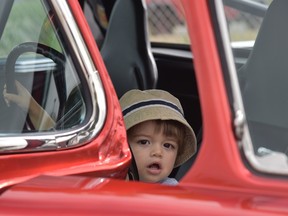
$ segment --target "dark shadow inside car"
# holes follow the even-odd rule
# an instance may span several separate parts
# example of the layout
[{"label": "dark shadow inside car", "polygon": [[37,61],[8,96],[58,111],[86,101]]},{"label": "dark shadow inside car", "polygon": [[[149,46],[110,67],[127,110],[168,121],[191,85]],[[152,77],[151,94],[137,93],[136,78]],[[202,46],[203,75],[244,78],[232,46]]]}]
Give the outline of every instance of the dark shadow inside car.
[{"label": "dark shadow inside car", "polygon": [[[101,25],[101,21],[98,14],[91,18],[92,13],[97,7],[106,8],[108,12],[106,17],[109,24],[105,30],[100,26],[101,32],[95,33],[92,30],[95,39],[100,36],[104,38],[95,40],[101,41],[98,45],[119,98],[127,91],[134,88],[141,89],[147,89],[154,88],[166,90],[176,96],[180,100],[184,110],[185,117],[193,128],[200,141],[201,137],[202,118],[195,74],[190,71],[194,71],[193,62],[191,52],[188,46],[184,49],[185,54],[175,57],[174,52],[179,54],[179,49],[171,49],[165,53],[160,53],[154,52],[148,39],[148,21],[145,1],[124,0],[108,1],[103,4],[99,1],[91,1],[87,0],[82,2],[84,13],[92,29],[94,25]],[[180,167],[174,169],[170,176],[180,180],[186,173],[194,162],[196,155],[194,155],[188,162]],[[200,142],[198,143],[198,151],[200,148]],[[114,7],[111,12],[112,4]]]}]

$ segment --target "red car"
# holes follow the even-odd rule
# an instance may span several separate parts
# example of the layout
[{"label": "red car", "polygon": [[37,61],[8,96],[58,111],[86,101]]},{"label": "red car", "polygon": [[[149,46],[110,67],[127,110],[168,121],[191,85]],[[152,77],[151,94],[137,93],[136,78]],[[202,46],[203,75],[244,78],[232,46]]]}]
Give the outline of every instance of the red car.
[{"label": "red car", "polygon": [[[262,4],[255,1],[181,0],[191,44],[184,45],[157,43],[149,43],[147,31],[147,8],[144,1],[126,0],[117,0],[107,6],[108,1],[97,1],[93,8],[88,1],[68,0],[40,0],[36,1],[20,0],[1,0],[0,5],[0,84],[2,91],[23,95],[23,103],[38,102],[56,123],[52,127],[46,127],[47,120],[42,112],[36,116],[37,128],[28,110],[8,102],[1,95],[0,134],[0,215],[7,215],[254,215],[288,215],[288,166],[287,159],[288,127],[287,71],[288,29],[285,24],[288,14],[288,0],[275,0]],[[172,172],[170,176],[179,180],[179,185],[173,186],[132,181],[126,178],[128,171],[138,174],[128,144],[121,110],[118,99],[128,90],[134,88],[144,89],[155,88],[167,90],[179,98],[183,106],[185,115],[197,135],[198,153],[186,163]],[[247,16],[228,23],[224,11],[225,6],[257,18],[259,26],[247,24]],[[108,25],[103,29],[96,29],[97,25],[106,20]],[[34,99],[24,100],[28,92]],[[18,83],[25,87],[20,92]]]}]

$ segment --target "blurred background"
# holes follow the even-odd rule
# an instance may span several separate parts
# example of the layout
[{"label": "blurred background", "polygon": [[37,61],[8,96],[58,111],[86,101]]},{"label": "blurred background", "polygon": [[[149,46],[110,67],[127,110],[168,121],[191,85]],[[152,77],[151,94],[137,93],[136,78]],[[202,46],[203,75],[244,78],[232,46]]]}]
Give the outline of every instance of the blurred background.
[{"label": "blurred background", "polygon": [[[152,42],[157,42],[178,43],[189,44],[189,42],[183,10],[179,0],[146,0],[148,12],[149,26],[149,37]],[[253,41],[256,36],[262,21],[262,18],[242,11],[236,10],[231,7],[225,6],[224,10],[226,15],[227,23],[229,28],[231,41]],[[254,0],[250,1],[268,6],[273,0]]]}]

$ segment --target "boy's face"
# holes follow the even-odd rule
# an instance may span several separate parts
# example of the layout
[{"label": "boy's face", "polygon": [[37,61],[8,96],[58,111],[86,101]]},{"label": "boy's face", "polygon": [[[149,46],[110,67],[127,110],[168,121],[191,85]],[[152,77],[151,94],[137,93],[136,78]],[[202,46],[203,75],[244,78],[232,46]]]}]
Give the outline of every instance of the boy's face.
[{"label": "boy's face", "polygon": [[173,169],[177,155],[179,145],[177,141],[177,137],[168,137],[163,134],[163,129],[159,130],[156,130],[156,125],[155,121],[147,121],[134,126],[128,135],[128,140],[135,158],[136,163],[138,170],[139,177],[140,181],[155,183],[165,178],[170,174]]}]

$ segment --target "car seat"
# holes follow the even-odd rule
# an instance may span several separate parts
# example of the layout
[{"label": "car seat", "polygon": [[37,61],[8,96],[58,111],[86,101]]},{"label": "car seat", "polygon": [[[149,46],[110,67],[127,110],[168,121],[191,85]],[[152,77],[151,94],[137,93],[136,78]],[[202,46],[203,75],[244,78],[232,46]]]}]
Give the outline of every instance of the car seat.
[{"label": "car seat", "polygon": [[146,3],[142,0],[117,0],[112,10],[109,21],[109,24],[101,50],[101,53],[119,98],[127,91],[131,89],[140,89],[142,90],[156,87],[156,85],[158,74],[155,61],[152,55],[150,42],[148,40],[147,17]]},{"label": "car seat", "polygon": [[254,47],[245,65],[239,71],[239,77],[246,115],[251,136],[256,152],[260,147],[264,147],[276,151],[284,152],[287,147],[288,139],[288,99],[287,95],[288,77],[288,27],[286,23],[288,19],[288,0],[274,0],[269,7],[264,18],[255,42]]}]

